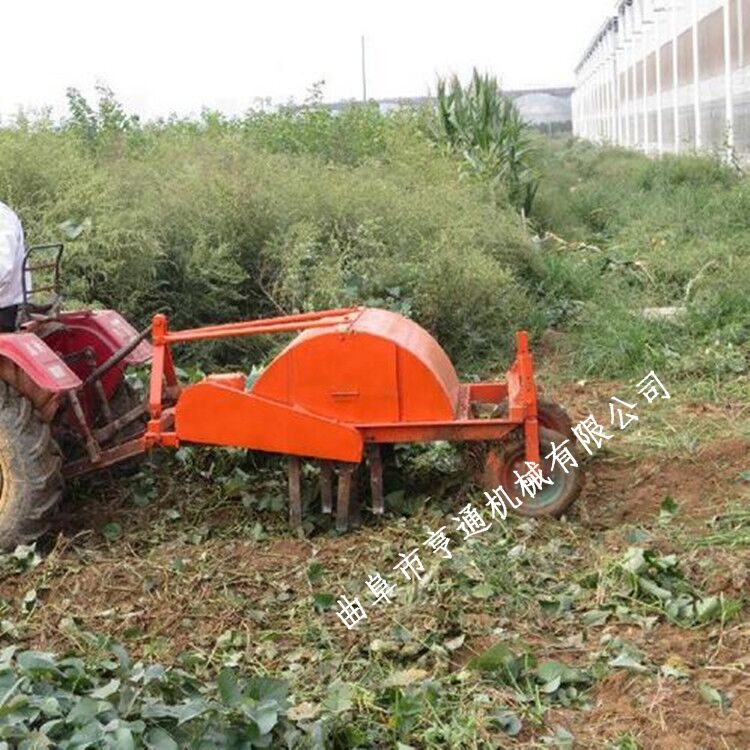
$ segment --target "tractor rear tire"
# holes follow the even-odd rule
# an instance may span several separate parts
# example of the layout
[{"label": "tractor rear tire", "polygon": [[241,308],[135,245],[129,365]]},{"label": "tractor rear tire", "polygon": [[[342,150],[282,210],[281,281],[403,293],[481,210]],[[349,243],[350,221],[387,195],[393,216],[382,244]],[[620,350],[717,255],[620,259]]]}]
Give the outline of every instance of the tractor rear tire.
[{"label": "tractor rear tire", "polygon": [[31,402],[6,383],[0,380],[0,551],[13,550],[17,545],[29,543],[40,536],[47,530],[50,511],[59,503],[63,493],[62,458],[61,451],[52,436],[49,425],[41,420]]}]

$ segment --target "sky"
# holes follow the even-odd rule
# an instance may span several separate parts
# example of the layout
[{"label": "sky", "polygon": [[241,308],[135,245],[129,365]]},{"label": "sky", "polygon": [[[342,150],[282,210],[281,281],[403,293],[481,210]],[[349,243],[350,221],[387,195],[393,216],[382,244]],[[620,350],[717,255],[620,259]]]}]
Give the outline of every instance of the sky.
[{"label": "sky", "polygon": [[72,85],[91,98],[97,81],[108,85],[128,110],[150,119],[175,113],[185,117],[206,107],[237,115],[267,99],[277,103],[304,100],[312,84],[322,80],[325,100],[329,101],[362,97],[361,36],[365,37],[368,98],[426,95],[433,88],[438,75],[457,74],[464,79],[474,67],[497,74],[506,88],[573,84],[573,69],[613,5],[612,0],[461,0],[448,3],[441,0],[305,0],[127,0],[0,0],[2,39],[0,46],[0,117],[6,120],[21,108],[33,110],[51,106],[56,117],[65,113],[65,90]]}]

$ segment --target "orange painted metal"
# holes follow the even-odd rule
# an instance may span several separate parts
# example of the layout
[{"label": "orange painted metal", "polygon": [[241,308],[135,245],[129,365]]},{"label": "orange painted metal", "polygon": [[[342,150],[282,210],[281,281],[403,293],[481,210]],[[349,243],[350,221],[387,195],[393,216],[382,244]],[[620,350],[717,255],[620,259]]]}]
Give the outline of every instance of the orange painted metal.
[{"label": "orange painted metal", "polygon": [[[149,396],[150,419],[144,445],[179,445],[181,441],[239,447],[348,463],[360,463],[365,443],[415,442],[442,440],[500,440],[512,430],[523,426],[527,448],[527,460],[539,463],[537,408],[533,363],[525,331],[517,335],[518,354],[504,382],[462,385],[449,358],[433,337],[415,323],[391,311],[362,308],[348,308],[182,331],[169,331],[164,315],[155,316],[153,326],[154,355]],[[242,374],[211,375],[197,384],[182,387],[177,381],[171,353],[171,345],[204,340],[295,331],[301,333],[280,353],[247,392]],[[472,403],[499,404],[508,398],[508,415],[501,419],[472,419]],[[174,425],[164,416],[174,411]]]},{"label": "orange painted metal", "polygon": [[[525,413],[523,419],[525,437],[526,461],[536,464],[541,465],[539,449],[539,432],[537,402],[537,396],[534,378],[534,370],[533,361],[528,342],[528,335],[525,331],[517,332],[517,356],[512,369],[517,368],[519,381],[520,397]],[[511,398],[510,405],[512,410],[514,404]]]},{"label": "orange painted metal", "polygon": [[244,391],[247,379],[247,376],[243,373],[223,373],[219,374],[210,374],[205,377],[206,381],[221,385],[241,391]]},{"label": "orange painted metal", "polygon": [[299,336],[272,362],[255,383],[253,394],[331,418],[358,424],[428,421],[451,421],[456,417],[460,383],[453,366],[445,353],[428,333],[411,321],[393,312],[369,309],[361,311],[348,325],[309,330]]},{"label": "orange painted metal", "polygon": [[204,381],[187,387],[182,392],[175,408],[175,432],[180,441],[245,448],[277,453],[355,463],[362,460],[363,439],[356,428],[247,393],[208,381]]}]

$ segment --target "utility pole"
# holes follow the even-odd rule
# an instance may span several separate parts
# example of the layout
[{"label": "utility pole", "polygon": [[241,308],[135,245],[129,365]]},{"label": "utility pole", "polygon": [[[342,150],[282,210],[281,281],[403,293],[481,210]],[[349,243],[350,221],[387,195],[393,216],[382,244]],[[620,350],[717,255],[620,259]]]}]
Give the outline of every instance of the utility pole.
[{"label": "utility pole", "polygon": [[365,42],[364,34],[361,37],[361,56],[362,78],[362,95],[363,103],[367,104],[366,67]]}]

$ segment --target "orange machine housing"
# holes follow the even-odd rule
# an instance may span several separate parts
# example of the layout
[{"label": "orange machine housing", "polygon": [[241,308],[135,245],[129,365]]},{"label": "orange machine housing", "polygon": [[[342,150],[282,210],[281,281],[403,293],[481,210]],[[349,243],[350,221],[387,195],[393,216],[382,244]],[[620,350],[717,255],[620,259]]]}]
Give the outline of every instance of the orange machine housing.
[{"label": "orange machine housing", "polygon": [[458,376],[448,356],[433,337],[415,323],[394,312],[377,309],[365,309],[352,322],[304,331],[280,353],[257,380],[251,391],[254,395],[331,419],[362,425],[373,425],[398,422],[449,421],[456,418],[460,385]]},{"label": "orange machine housing", "polygon": [[[518,332],[518,354],[505,382],[461,384],[450,359],[434,338],[416,323],[396,313],[381,309],[349,308],[170,332],[164,315],[155,316],[153,326],[154,357],[149,398],[150,421],[142,443],[146,449],[155,445],[176,446],[184,442],[238,447],[356,465],[362,461],[365,445],[443,440],[497,441],[517,427],[525,426],[528,460],[539,460],[533,365],[525,332]],[[183,386],[178,383],[170,347],[201,340],[291,332],[300,334],[277,356],[248,390],[243,374],[211,374],[199,383]],[[478,420],[471,404],[499,405],[508,398],[507,414],[496,418]]]}]

